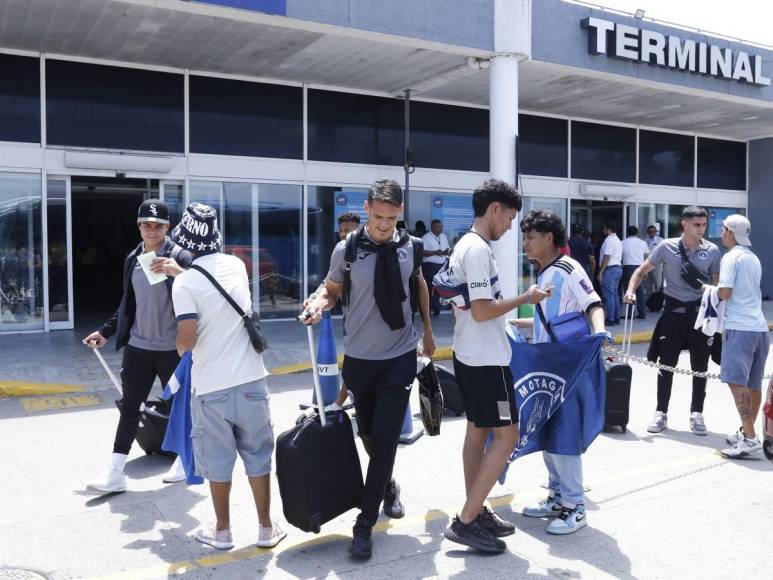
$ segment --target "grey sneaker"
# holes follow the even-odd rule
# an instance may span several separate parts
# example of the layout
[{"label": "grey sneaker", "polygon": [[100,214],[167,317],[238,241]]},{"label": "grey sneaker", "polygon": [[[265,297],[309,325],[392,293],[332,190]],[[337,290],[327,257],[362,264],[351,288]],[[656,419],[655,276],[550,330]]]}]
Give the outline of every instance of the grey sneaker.
[{"label": "grey sneaker", "polygon": [[745,437],[742,425],[735,433],[731,434],[726,437],[726,441],[731,447],[734,446]]},{"label": "grey sneaker", "polygon": [[704,420],[702,413],[698,412],[692,412],[690,419],[690,428],[693,433],[700,436],[706,436],[708,433]]},{"label": "grey sneaker", "polygon": [[667,429],[667,414],[660,411],[656,411],[650,423],[647,428],[647,431],[651,433],[659,433],[666,429]]},{"label": "grey sneaker", "polygon": [[739,441],[732,447],[722,450],[721,453],[723,457],[736,459],[757,458],[762,454],[763,448],[758,438],[749,438],[743,437],[743,439]]},{"label": "grey sneaker", "polygon": [[537,518],[550,517],[555,517],[561,514],[563,508],[559,502],[560,498],[548,496],[546,499],[540,500],[537,506],[529,507],[525,507],[522,512],[524,516]]}]

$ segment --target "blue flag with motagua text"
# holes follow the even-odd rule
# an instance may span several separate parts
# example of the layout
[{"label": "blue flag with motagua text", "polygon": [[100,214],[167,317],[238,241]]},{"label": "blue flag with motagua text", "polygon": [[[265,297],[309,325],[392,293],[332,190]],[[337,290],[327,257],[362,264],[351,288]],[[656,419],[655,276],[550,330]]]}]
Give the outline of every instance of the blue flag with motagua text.
[{"label": "blue flag with motagua text", "polygon": [[604,336],[593,335],[562,343],[541,343],[533,344],[520,341],[512,331],[507,330],[513,352],[510,365],[520,428],[519,440],[510,461],[537,451],[546,451],[557,454],[576,455],[584,453],[603,428],[606,385],[606,374],[601,352]]}]

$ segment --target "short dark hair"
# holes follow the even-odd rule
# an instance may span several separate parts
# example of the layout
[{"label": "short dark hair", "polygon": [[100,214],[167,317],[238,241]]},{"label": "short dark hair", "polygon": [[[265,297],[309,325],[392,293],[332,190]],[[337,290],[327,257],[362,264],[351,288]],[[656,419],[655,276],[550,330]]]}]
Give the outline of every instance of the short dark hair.
[{"label": "short dark hair", "polygon": [[501,180],[493,179],[488,179],[481,185],[474,190],[472,197],[472,201],[475,217],[482,217],[486,212],[489,206],[493,203],[497,202],[507,207],[520,211],[522,207],[522,198],[515,187]]},{"label": "short dark hair", "polygon": [[612,223],[606,223],[602,225],[602,230],[607,229],[611,230],[611,231],[616,233],[618,231],[618,227],[616,224]]},{"label": "short dark hair", "polygon": [[359,224],[361,220],[359,216],[352,212],[344,212],[338,216],[337,221],[339,225],[343,223],[355,223]]},{"label": "short dark hair", "polygon": [[554,212],[550,210],[538,209],[530,211],[525,218],[521,221],[520,226],[521,232],[526,233],[532,231],[543,233],[553,233],[553,243],[556,248],[561,248],[566,244],[567,236],[565,227],[560,217]]},{"label": "short dark hair", "polygon": [[632,225],[627,228],[627,236],[637,236],[639,232],[638,226]]},{"label": "short dark hair", "polygon": [[651,231],[652,230],[656,232],[656,234],[658,230],[656,226],[655,225],[651,225],[647,227],[647,232]]},{"label": "short dark hair", "polygon": [[442,224],[442,220],[438,219],[433,219],[431,222],[431,226],[437,224]]},{"label": "short dark hair", "polygon": [[377,181],[369,187],[367,200],[370,205],[375,201],[379,201],[391,204],[400,207],[403,203],[403,192],[400,186],[396,181],[389,179],[383,179]]},{"label": "short dark hair", "polygon": [[574,236],[579,235],[583,235],[584,233],[584,229],[582,225],[576,223],[571,226],[571,234]]},{"label": "short dark hair", "polygon": [[706,209],[702,207],[694,205],[685,207],[682,211],[681,216],[681,220],[683,220],[700,217],[708,218],[708,213]]}]

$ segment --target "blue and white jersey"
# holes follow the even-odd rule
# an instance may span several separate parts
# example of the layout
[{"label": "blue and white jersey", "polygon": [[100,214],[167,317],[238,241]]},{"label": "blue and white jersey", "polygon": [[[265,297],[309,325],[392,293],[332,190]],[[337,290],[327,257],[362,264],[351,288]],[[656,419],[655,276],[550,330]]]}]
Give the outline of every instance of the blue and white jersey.
[{"label": "blue and white jersey", "polygon": [[[586,312],[590,306],[597,304],[601,305],[601,299],[595,291],[591,282],[582,266],[575,260],[567,256],[561,255],[537,275],[537,283],[541,289],[552,284],[552,296],[540,302],[545,318],[548,322],[555,317],[570,312]],[[534,342],[549,342],[549,336],[542,324],[535,306],[534,319]]]}]

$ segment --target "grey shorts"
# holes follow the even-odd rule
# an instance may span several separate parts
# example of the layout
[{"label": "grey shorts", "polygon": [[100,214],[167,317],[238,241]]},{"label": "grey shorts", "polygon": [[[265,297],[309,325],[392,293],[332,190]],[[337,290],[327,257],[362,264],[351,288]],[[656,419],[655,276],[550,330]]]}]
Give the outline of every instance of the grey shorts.
[{"label": "grey shorts", "polygon": [[722,351],[721,380],[726,383],[740,385],[756,390],[761,390],[765,366],[770,347],[769,332],[762,332],[731,330],[725,330],[723,337]]},{"label": "grey shorts", "polygon": [[247,383],[212,393],[193,397],[191,404],[192,427],[191,434],[197,473],[209,481],[218,482],[231,481],[237,453],[241,456],[248,477],[258,477],[270,473],[274,446],[273,425],[270,416],[267,382],[265,378],[258,381]]}]

